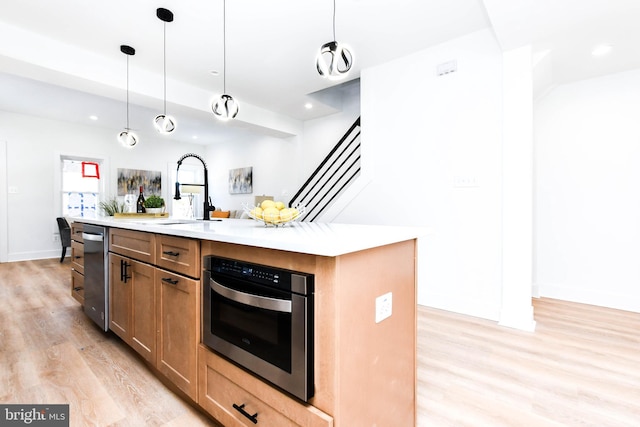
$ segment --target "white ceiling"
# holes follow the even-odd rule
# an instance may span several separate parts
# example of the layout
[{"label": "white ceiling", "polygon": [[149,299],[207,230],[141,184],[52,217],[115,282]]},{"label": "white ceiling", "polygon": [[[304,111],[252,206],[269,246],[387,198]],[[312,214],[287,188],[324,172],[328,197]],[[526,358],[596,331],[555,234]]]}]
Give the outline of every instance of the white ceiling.
[{"label": "white ceiling", "polygon": [[[113,128],[116,134],[125,124],[126,57],[118,50],[122,43],[135,47],[136,55],[130,58],[131,126],[142,135],[153,135],[151,120],[163,108],[163,23],[155,15],[158,6],[173,10],[175,21],[166,24],[167,82],[168,113],[177,118],[179,127],[171,139],[207,143],[254,131],[282,136],[298,132],[303,121],[333,113],[340,106],[324,104],[311,95],[336,84],[321,78],[315,70],[315,55],[320,45],[331,40],[333,3],[329,0],[228,0],[226,15],[226,90],[241,103],[238,120],[224,124],[215,120],[210,112],[210,102],[223,88],[222,0],[112,0],[105,2],[82,0],[0,0],[0,109]],[[640,0],[336,0],[336,39],[351,45],[356,61],[349,79],[357,79],[361,70],[484,28],[491,27],[504,50],[532,42],[536,61],[536,94],[562,83],[640,67]],[[610,43],[614,50],[604,58],[593,58],[589,52],[597,43]],[[303,107],[309,100],[315,104],[310,111]],[[87,116],[96,114],[100,119],[92,123]]]}]

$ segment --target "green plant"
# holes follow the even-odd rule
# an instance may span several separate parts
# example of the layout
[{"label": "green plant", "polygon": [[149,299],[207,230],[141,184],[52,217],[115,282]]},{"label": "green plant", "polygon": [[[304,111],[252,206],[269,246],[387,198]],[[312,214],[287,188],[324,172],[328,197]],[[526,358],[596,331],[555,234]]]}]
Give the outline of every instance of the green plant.
[{"label": "green plant", "polygon": [[144,202],[144,207],[147,208],[160,208],[164,206],[165,202],[163,198],[159,196],[154,195],[150,195]]},{"label": "green plant", "polygon": [[113,197],[107,200],[99,202],[99,206],[102,210],[106,216],[114,216],[115,213],[124,213],[126,208],[124,203],[119,203],[117,198]]}]

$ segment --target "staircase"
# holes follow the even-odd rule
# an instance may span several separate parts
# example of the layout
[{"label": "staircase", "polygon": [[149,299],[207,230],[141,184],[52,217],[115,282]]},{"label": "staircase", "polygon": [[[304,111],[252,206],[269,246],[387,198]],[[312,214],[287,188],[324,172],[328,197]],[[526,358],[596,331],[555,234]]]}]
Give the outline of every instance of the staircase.
[{"label": "staircase", "polygon": [[300,205],[305,206],[305,211],[299,220],[311,222],[316,219],[331,206],[334,202],[360,175],[361,167],[360,116],[345,134],[320,164],[289,202],[290,207]]}]

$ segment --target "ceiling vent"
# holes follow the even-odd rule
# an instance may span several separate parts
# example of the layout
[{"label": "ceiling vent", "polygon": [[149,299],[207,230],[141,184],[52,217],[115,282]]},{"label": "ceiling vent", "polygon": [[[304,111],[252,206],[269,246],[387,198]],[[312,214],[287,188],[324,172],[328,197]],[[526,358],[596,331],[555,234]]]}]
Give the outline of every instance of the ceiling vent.
[{"label": "ceiling vent", "polygon": [[436,75],[441,76],[452,73],[456,71],[457,71],[457,62],[456,60],[452,60],[445,63],[439,64],[436,68]]}]

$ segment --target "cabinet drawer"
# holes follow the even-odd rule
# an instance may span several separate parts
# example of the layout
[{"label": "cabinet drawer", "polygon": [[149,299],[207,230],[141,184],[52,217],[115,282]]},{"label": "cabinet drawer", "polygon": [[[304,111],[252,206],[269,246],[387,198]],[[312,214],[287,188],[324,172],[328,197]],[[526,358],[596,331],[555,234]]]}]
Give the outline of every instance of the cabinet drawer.
[{"label": "cabinet drawer", "polygon": [[83,242],[82,234],[83,230],[83,223],[74,222],[70,224],[71,230],[71,239],[77,242]]},{"label": "cabinet drawer", "polygon": [[109,228],[109,251],[151,264],[155,264],[155,234],[125,229]]},{"label": "cabinet drawer", "polygon": [[84,274],[84,244],[75,240],[71,242],[71,254],[72,268],[80,274]]},{"label": "cabinet drawer", "polygon": [[[297,401],[216,355],[201,344],[199,351],[199,404],[217,420],[227,427],[248,427],[256,425],[266,427],[333,427],[333,418],[311,405]],[[241,413],[240,408],[250,416],[257,414],[255,423]]]},{"label": "cabinet drawer", "polygon": [[200,241],[186,238],[163,235],[156,235],[156,255],[157,265],[162,268],[196,278],[200,278]]},{"label": "cabinet drawer", "polygon": [[82,304],[84,304],[84,276],[77,271],[72,269],[71,282],[71,294],[76,300]]}]

